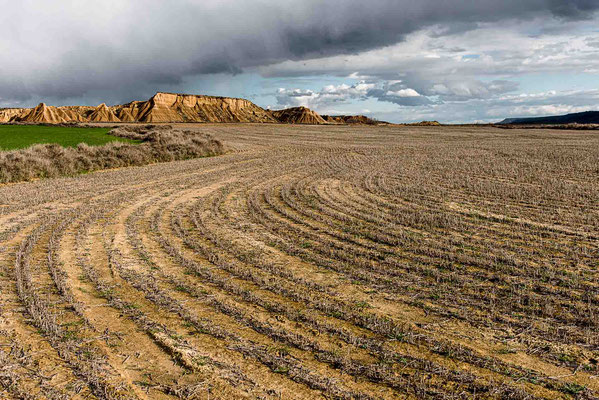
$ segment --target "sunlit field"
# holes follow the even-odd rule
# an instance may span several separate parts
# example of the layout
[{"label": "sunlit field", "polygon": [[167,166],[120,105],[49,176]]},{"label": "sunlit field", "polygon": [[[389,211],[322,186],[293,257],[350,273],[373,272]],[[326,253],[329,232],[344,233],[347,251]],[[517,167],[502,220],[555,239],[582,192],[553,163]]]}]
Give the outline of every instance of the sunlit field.
[{"label": "sunlit field", "polygon": [[143,399],[319,399],[421,399],[425,398],[494,399],[591,399],[599,396],[599,134],[590,131],[512,130],[469,127],[375,127],[248,125],[190,125],[185,128],[212,134],[230,149],[226,155],[0,186],[0,355],[1,376],[7,397]]},{"label": "sunlit field", "polygon": [[93,128],[29,125],[0,125],[0,150],[10,150],[26,148],[35,144],[58,144],[65,147],[76,147],[79,143],[83,143],[93,146],[98,146],[117,141],[130,143],[135,142],[128,139],[116,137],[108,134],[111,128]]}]

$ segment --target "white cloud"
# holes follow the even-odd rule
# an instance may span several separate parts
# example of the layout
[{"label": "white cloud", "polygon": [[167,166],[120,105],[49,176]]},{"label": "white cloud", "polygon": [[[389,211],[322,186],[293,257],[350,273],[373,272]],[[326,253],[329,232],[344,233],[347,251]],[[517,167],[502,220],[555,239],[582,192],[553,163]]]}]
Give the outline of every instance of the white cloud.
[{"label": "white cloud", "polygon": [[369,92],[376,87],[376,83],[369,83],[362,81],[353,85],[342,84],[338,85],[327,85],[317,92],[311,90],[291,89],[280,88],[276,94],[278,104],[282,107],[290,107],[303,106],[319,110],[325,110],[329,108],[334,104],[345,103],[353,99],[366,99]]},{"label": "white cloud", "polygon": [[555,115],[573,113],[581,112],[589,110],[588,106],[575,106],[564,104],[559,104],[553,105],[539,105],[519,106],[513,107],[508,111],[508,115],[513,116],[538,116]]},{"label": "white cloud", "polygon": [[402,89],[395,91],[387,91],[386,94],[388,96],[394,96],[402,98],[409,97],[419,97],[420,95],[418,92],[413,89],[407,88],[409,89]]},{"label": "white cloud", "polygon": [[[588,20],[572,23],[565,21],[537,19],[479,23],[450,34],[442,29],[426,28],[408,35],[403,42],[353,55],[326,57],[298,62],[288,61],[259,68],[264,77],[307,75],[361,76],[363,80],[377,83],[377,87],[367,92],[368,97],[410,108],[405,110],[400,107],[392,117],[387,113],[378,117],[397,121],[424,118],[437,118],[445,121],[496,120],[511,116],[539,115],[574,112],[598,108],[599,100],[590,93],[594,85],[589,84],[584,90],[563,92],[564,82],[555,79],[544,82],[537,79],[533,85],[541,89],[537,92],[519,93],[520,82],[526,83],[527,76],[560,76],[578,82],[578,88],[584,88],[584,79],[596,83],[599,72],[599,32],[595,29],[599,22],[598,16],[590,14]],[[551,87],[552,82],[559,82],[561,91]]]},{"label": "white cloud", "polygon": [[594,110],[599,110],[599,88],[581,91],[550,91],[546,92],[504,96],[488,99],[474,99],[462,102],[449,102],[405,109],[399,109],[394,114],[378,115],[378,118],[396,121],[414,121],[433,118],[445,122],[451,123],[477,121],[484,122],[496,122],[511,117],[520,117],[556,115]]},{"label": "white cloud", "polygon": [[[111,0],[93,2],[28,0],[18,1],[0,0],[0,105],[35,103],[49,98],[89,100],[108,96],[115,102],[148,97],[157,90],[184,89],[187,81],[214,80],[214,74],[261,75],[261,79],[275,81],[284,88],[276,92],[269,81],[261,95],[275,97],[279,106],[303,105],[322,110],[368,101],[368,109],[396,107],[398,116],[425,117],[480,119],[511,112],[545,112],[552,103],[561,109],[589,106],[589,95],[581,93],[565,95],[555,92],[546,96],[519,95],[517,83],[531,74],[563,74],[594,76],[599,73],[598,1],[588,0],[488,0],[440,2],[436,0],[303,0],[264,0],[258,1],[224,0],[146,0],[141,8],[135,1]],[[294,88],[293,78],[333,76],[347,79],[347,83],[326,86],[320,83],[311,90]],[[548,86],[538,90],[547,92],[553,88]],[[238,95],[224,91],[221,95]]]}]

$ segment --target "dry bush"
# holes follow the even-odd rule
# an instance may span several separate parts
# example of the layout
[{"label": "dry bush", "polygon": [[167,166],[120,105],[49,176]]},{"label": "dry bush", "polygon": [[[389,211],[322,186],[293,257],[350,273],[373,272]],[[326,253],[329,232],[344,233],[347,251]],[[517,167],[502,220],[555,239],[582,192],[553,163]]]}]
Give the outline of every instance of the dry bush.
[{"label": "dry bush", "polygon": [[115,136],[143,141],[139,144],[132,144],[115,142],[100,146],[92,146],[82,143],[75,148],[66,148],[56,144],[39,144],[20,150],[0,152],[0,183],[16,182],[40,178],[74,175],[102,169],[136,166],[154,163],[218,155],[224,153],[224,147],[221,142],[208,135],[190,131],[175,130],[170,126],[143,125],[145,126],[119,127],[110,132]]}]

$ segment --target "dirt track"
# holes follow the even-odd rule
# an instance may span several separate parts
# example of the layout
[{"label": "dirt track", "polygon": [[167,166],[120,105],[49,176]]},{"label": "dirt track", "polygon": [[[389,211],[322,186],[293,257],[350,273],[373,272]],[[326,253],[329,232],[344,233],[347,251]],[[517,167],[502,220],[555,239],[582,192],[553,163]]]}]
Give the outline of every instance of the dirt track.
[{"label": "dirt track", "polygon": [[596,398],[599,394],[599,201],[599,135],[592,132],[416,127],[318,127],[251,125],[189,125],[211,133],[235,150],[224,156],[95,173],[78,177],[0,186],[0,397],[67,399],[270,398],[274,399],[339,398],[345,399],[448,398]]}]

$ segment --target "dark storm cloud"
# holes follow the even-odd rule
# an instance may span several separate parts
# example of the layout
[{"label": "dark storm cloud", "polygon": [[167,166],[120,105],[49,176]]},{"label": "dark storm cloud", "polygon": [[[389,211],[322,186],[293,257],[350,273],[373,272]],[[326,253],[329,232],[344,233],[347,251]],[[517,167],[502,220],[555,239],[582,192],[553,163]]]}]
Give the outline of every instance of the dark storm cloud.
[{"label": "dark storm cloud", "polygon": [[299,2],[295,0],[176,0],[167,2],[155,0],[55,1],[29,0],[15,1],[1,0],[3,12],[0,17],[0,100],[4,103],[11,101],[23,101],[31,96],[60,98],[91,97],[100,91],[112,90],[116,98],[128,99],[147,95],[163,86],[180,84],[188,76],[222,72],[237,74],[248,68],[283,61],[355,53],[396,43],[413,31],[435,25],[440,36],[475,28],[479,23],[511,19],[546,18],[585,19],[599,8],[599,2],[592,0],[478,0],[458,0],[442,2],[435,0],[307,0]]},{"label": "dark storm cloud", "polygon": [[592,13],[597,10],[598,6],[597,0],[582,0],[574,1],[552,0],[550,8],[554,14],[573,19],[589,19]]}]

